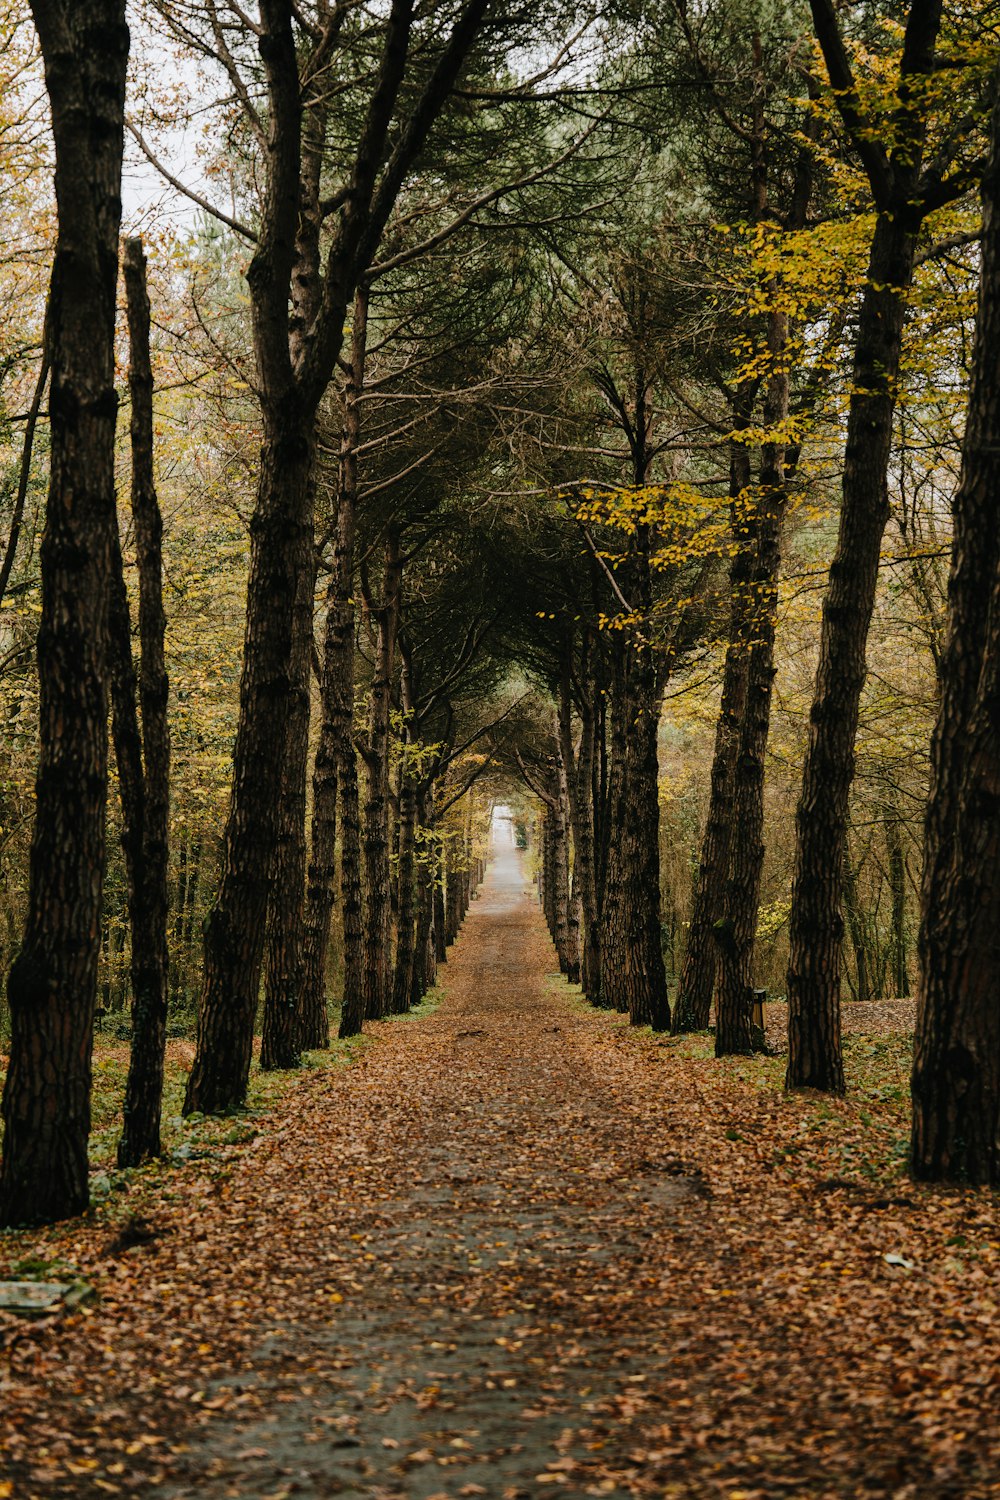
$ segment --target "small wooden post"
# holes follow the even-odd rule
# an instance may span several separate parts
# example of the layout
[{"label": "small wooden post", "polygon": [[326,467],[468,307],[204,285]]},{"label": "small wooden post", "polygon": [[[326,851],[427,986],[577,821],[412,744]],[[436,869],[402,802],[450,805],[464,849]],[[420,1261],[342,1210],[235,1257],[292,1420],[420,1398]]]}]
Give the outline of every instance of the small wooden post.
[{"label": "small wooden post", "polygon": [[752,997],[751,1014],[751,1034],[752,1044],[755,1050],[763,1050],[765,1046],[765,1033],[764,1008],[767,996],[767,989],[755,989],[750,992]]}]

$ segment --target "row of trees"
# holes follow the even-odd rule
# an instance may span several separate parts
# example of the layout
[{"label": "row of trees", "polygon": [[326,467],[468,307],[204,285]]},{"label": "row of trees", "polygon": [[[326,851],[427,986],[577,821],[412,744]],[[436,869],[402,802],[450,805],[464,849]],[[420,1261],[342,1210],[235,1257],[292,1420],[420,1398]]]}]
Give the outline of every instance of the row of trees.
[{"label": "row of trees", "polygon": [[[338,973],[343,1034],[419,999],[471,893],[489,799],[519,780],[543,807],[542,890],[562,965],[593,1000],[656,1027],[704,1028],[714,999],[718,1053],[749,1051],[773,694],[796,557],[823,550],[821,508],[839,478],[838,530],[820,626],[789,905],[789,1085],[843,1089],[839,1010],[851,788],[869,628],[877,606],[891,486],[924,496],[928,474],[947,495],[953,431],[935,447],[931,392],[960,376],[966,310],[950,294],[972,286],[996,43],[986,19],[911,0],[902,29],[876,6],[843,24],[826,0],[800,15],[716,0],[694,16],[681,4],[587,14],[551,7],[552,59],[526,52],[539,16],[478,0],[421,11],[401,0],[383,11],[262,0],[254,18],[220,0],[160,3],[142,18],[161,40],[139,56],[140,72],[168,45],[196,65],[224,138],[201,189],[159,162],[154,119],[131,118],[132,138],[206,214],[163,298],[192,308],[171,356],[192,403],[180,413],[188,472],[210,451],[249,541],[242,653],[229,800],[215,881],[200,842],[195,867],[209,904],[188,1111],[224,1111],[244,1102],[259,1012],[264,1066],[287,1067],[328,1039],[327,987]],[[128,44],[123,6],[34,0],[52,119],[58,228],[42,364],[50,372],[48,497],[40,569],[37,784],[25,938],[10,976],[11,1041],[0,1212],[7,1223],[72,1213],[85,1205],[90,1050],[100,953],[109,695],[112,701],[132,957],[133,1061],[122,1162],[156,1154],[168,986],[168,734],[199,711],[167,696],[152,450],[156,429],[140,292],[130,293],[133,519],[139,590],[139,713],[115,504],[115,306]],[[962,980],[922,991],[914,1163],[930,1176],[996,1177],[997,1041]],[[719,658],[722,687],[697,879],[674,1005],[669,1000],[661,903],[662,703],[682,703]],[[974,632],[956,604],[947,648],[931,616],[940,605],[913,503],[898,549],[912,620],[924,627],[941,685],[930,839],[944,849],[965,793],[947,792],[980,699],[954,699]],[[973,384],[962,496],[989,494],[971,444],[989,452],[993,384],[984,365]],[[923,929],[924,972],[944,975],[971,917]],[[931,428],[919,483],[901,463],[903,423]],[[950,873],[936,854],[925,871],[924,910]],[[983,248],[980,323],[988,328],[993,288]],[[179,921],[190,938],[189,840]]]}]

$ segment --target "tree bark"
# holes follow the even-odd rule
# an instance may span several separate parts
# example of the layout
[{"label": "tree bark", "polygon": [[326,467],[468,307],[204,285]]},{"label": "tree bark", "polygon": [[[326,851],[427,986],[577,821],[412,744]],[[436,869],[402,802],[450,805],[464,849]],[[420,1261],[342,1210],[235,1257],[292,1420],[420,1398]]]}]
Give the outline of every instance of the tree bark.
[{"label": "tree bark", "polygon": [[856,979],[856,1001],[867,1002],[872,997],[871,966],[869,960],[869,937],[858,897],[856,875],[850,866],[849,850],[845,843],[844,866],[842,877],[844,911],[855,957]]},{"label": "tree bark", "polygon": [[365,1012],[363,977],[363,951],[364,929],[363,920],[361,834],[356,751],[351,733],[342,738],[338,765],[341,793],[341,907],[343,930],[343,991],[339,1037],[344,1038],[361,1033]]},{"label": "tree bark", "polygon": [[[912,81],[933,72],[941,0],[912,0],[903,46],[895,140],[891,159],[861,130],[854,130],[854,143],[869,166],[878,211],[856,337],[844,462],[839,532],[822,613],[820,652],[796,825],[796,855],[789,927],[787,1088],[810,1087],[841,1094],[845,1088],[840,1035],[840,973],[843,926],[840,885],[860,702],[867,671],[866,643],[875,597],[881,541],[889,512],[887,478],[906,301],[924,207],[918,194],[928,116]],[[814,16],[836,89],[839,37],[830,0],[813,0]],[[853,98],[840,89],[841,112],[852,109]]]},{"label": "tree bark", "polygon": [[417,832],[417,799],[412,772],[404,762],[399,797],[399,848],[397,872],[398,882],[396,949],[393,975],[391,1008],[393,1013],[403,1013],[409,1009],[415,959],[417,888],[416,836]]},{"label": "tree bark", "polygon": [[[340,447],[337,528],[328,592],[321,690],[321,728],[314,766],[311,856],[307,877],[304,953],[304,1015],[316,1038],[329,1037],[326,1000],[326,961],[335,892],[335,855],[339,767],[353,742],[354,688],[354,560],[358,479],[358,450],[361,438],[361,408],[367,340],[368,287],[362,284],[355,297],[350,365],[345,390],[344,428]],[[345,995],[344,1009],[353,1012],[354,999]]]},{"label": "tree bark", "polygon": [[313,613],[316,573],[312,484],[294,564],[295,584],[284,743],[276,838],[268,902],[264,1009],[260,1061],[263,1071],[290,1069],[300,1065],[302,1048],[322,1047],[326,1018],[311,1010],[308,1036],[306,1029],[305,993],[304,908],[307,858],[306,843],[306,792],[309,740],[311,670],[313,646]]},{"label": "tree bark", "polygon": [[59,0],[33,0],[32,11],[41,44],[53,126],[58,227],[51,290],[50,480],[41,557],[42,609],[38,638],[40,752],[25,937],[7,982],[11,1022],[10,1057],[3,1098],[4,1142],[0,1181],[0,1224],[52,1221],[87,1208],[92,1038],[99,954],[107,784],[107,616],[115,526],[114,443],[117,402],[114,383],[114,339],[126,65],[129,37],[122,0],[95,0],[86,7]]},{"label": "tree bark", "polygon": [[658,751],[660,694],[651,644],[641,640],[631,646],[624,698],[615,713],[623,712],[626,722],[623,771],[608,865],[608,892],[617,891],[620,940],[604,969],[605,998],[617,1009],[628,1011],[632,1025],[651,1025],[656,1031],[670,1028],[670,1012],[660,930]]},{"label": "tree bark", "polygon": [[[639,522],[631,538],[627,582],[633,593],[632,608],[638,616],[623,627],[614,683],[612,771],[616,784],[611,797],[611,820],[602,941],[604,994],[608,1005],[629,1013],[631,1025],[649,1025],[658,1031],[670,1026],[670,1011],[661,940],[660,908],[658,735],[662,688],[650,632],[652,625],[651,533],[647,523]],[[635,483],[646,483],[649,464],[649,415],[643,378],[637,375],[635,431],[640,435],[635,457]]]},{"label": "tree bark", "polygon": [[[567,792],[574,853],[573,888],[580,910],[579,930],[582,941],[578,945],[581,980],[584,992],[593,1005],[600,1003],[601,985],[600,935],[597,889],[593,797],[593,769],[595,742],[595,713],[591,702],[582,703],[579,745],[573,752],[571,685],[567,663],[559,683],[558,724],[561,754],[567,777]],[[587,669],[587,655],[585,642],[582,693],[589,696],[593,685]]]},{"label": "tree bark", "polygon": [[746,1053],[763,1046],[764,1036],[752,1034],[753,957],[764,856],[764,786],[774,668],[774,650],[781,557],[781,534],[786,505],[784,429],[789,411],[789,380],[786,357],[788,337],[788,314],[774,309],[768,319],[768,355],[772,363],[762,417],[766,438],[762,447],[759,491],[748,517],[745,623],[751,628],[742,638],[746,667],[745,699],[734,771],[734,789],[728,875],[721,929],[717,929],[720,953],[720,980],[717,1006],[715,1056]]},{"label": "tree bark", "polygon": [[1000,92],[993,110],[990,158],[983,185],[984,215],[978,321],[961,479],[955,502],[955,532],[949,589],[950,621],[941,674],[941,701],[933,740],[931,793],[927,817],[914,1063],[911,1170],[918,1179],[1000,1185],[1000,967],[996,937],[1000,929]]},{"label": "tree bark", "polygon": [[[267,88],[267,176],[259,235],[248,273],[263,436],[257,498],[251,526],[251,561],[233,785],[217,899],[205,927],[205,960],[196,1056],[185,1098],[184,1111],[218,1112],[243,1104],[249,1075],[269,881],[277,833],[286,717],[294,688],[292,667],[293,621],[308,530],[315,455],[315,416],[342,348],[346,309],[375,252],[407,172],[420,152],[480,29],[487,0],[469,0],[453,26],[430,76],[406,116],[397,119],[397,105],[407,66],[413,10],[411,0],[392,0],[386,17],[382,49],[326,261],[322,287],[311,287],[308,243],[309,193],[303,190],[303,173],[317,144],[309,132],[303,149],[303,118],[315,99],[303,85],[290,0],[260,0],[257,40]],[[323,72],[324,59],[315,51],[329,46],[342,19],[333,16],[303,60]]]},{"label": "tree bark", "polygon": [[[755,606],[749,578],[753,566],[749,542],[747,500],[751,479],[750,455],[744,439],[733,439],[730,456],[730,490],[732,527],[736,548],[730,571],[730,623],[710,780],[709,805],[702,845],[691,918],[673,1015],[673,1030],[677,1033],[704,1030],[709,1026],[719,950],[714,929],[722,917],[729,866],[737,762],[747,698],[749,655]],[[745,428],[749,421],[749,411],[737,411],[737,426]]]},{"label": "tree bark", "polygon": [[[139,585],[141,756],[137,814],[130,837],[124,836],[131,916],[132,1042],[123,1110],[123,1130],[118,1149],[118,1166],[131,1167],[160,1154],[160,1126],[168,996],[169,767],[168,680],[165,663],[165,617],[162,592],[162,520],[155,490],[153,452],[153,383],[149,345],[150,309],[146,283],[146,263],[140,239],[126,241],[124,267],[131,354],[129,381],[131,399],[132,509],[135,528]],[[131,645],[119,550],[119,565],[122,662],[131,667]],[[135,745],[140,745],[133,692],[125,702],[115,702],[115,720],[130,709]],[[123,785],[123,822],[127,823]]]},{"label": "tree bark", "polygon": [[892,998],[904,998],[910,995],[906,924],[906,864],[899,807],[891,803],[887,808],[885,830],[888,860],[888,870],[891,904],[891,931],[889,972]]},{"label": "tree bark", "polygon": [[297,591],[299,550],[313,530],[310,511],[314,454],[314,416],[291,387],[281,403],[264,403],[264,439],[257,499],[251,530],[251,560],[239,715],[234,754],[233,788],[223,843],[222,870],[215,904],[204,926],[205,963],[198,1019],[197,1050],[184,1101],[184,1112],[216,1113],[243,1105],[248,1083],[274,850],[278,831],[279,800],[274,791],[283,773],[290,677],[292,622]]},{"label": "tree bark", "polygon": [[375,669],[369,695],[369,725],[364,753],[366,794],[364,807],[363,842],[366,899],[365,910],[364,988],[366,1019],[377,1019],[388,1014],[392,996],[389,818],[389,741],[391,698],[402,569],[397,532],[390,526],[386,542],[382,597],[377,607],[370,601],[367,606],[375,624]]},{"label": "tree bark", "polygon": [[419,790],[417,798],[417,919],[414,961],[411,974],[410,1004],[419,1004],[424,995],[435,984],[436,944],[434,928],[435,916],[435,892],[437,880],[435,842],[432,829],[428,824],[428,810],[433,804],[433,787],[424,786]]}]

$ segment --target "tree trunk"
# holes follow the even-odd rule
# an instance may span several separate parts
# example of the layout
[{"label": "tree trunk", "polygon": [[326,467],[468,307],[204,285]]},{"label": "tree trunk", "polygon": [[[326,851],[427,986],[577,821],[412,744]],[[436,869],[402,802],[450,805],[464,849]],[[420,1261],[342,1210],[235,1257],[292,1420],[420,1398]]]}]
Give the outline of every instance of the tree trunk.
[{"label": "tree trunk", "polygon": [[856,876],[850,865],[849,851],[845,844],[844,867],[842,878],[844,911],[855,957],[856,975],[856,1000],[860,1002],[870,1001],[872,994],[869,959],[869,939],[857,892]]},{"label": "tree trunk", "polygon": [[[599,1004],[601,991],[600,935],[596,872],[593,794],[593,772],[595,729],[595,715],[590,703],[582,709],[579,748],[574,756],[569,673],[565,670],[560,684],[559,707],[559,731],[561,754],[567,777],[567,791],[574,852],[573,875],[574,898],[579,901],[579,929],[583,943],[577,942],[580,959],[580,977],[584,991],[591,1003]],[[584,670],[584,692],[591,690],[588,675]]]},{"label": "tree trunk", "polygon": [[361,410],[367,338],[368,288],[362,285],[355,296],[350,366],[345,389],[345,414],[339,461],[340,466],[336,540],[326,602],[327,610],[321,685],[321,726],[313,773],[313,811],[310,859],[307,874],[305,920],[303,1006],[306,1031],[317,1047],[329,1045],[329,1028],[326,999],[326,972],[330,927],[335,899],[338,772],[346,747],[352,743],[353,727],[355,607],[353,593],[359,443],[361,439]]},{"label": "tree trunk", "polygon": [[577,879],[578,857],[574,848],[571,873],[570,851],[572,818],[569,784],[569,762],[563,757],[559,727],[557,723],[557,775],[559,814],[562,832],[566,895],[566,926],[563,971],[570,983],[579,984],[581,975],[580,934],[582,901]]},{"label": "tree trunk", "polygon": [[197,1050],[184,1101],[184,1112],[216,1113],[241,1106],[246,1098],[266,927],[266,917],[277,832],[291,683],[292,631],[304,541],[312,535],[311,503],[315,445],[313,414],[292,387],[278,403],[263,402],[264,431],[257,499],[251,527],[251,553],[239,718],[234,749],[232,794],[223,842],[222,868],[216,900],[204,928],[205,962],[198,1020]]},{"label": "tree trunk", "polygon": [[341,796],[341,907],[343,930],[343,991],[339,1037],[344,1038],[361,1033],[365,1012],[363,961],[364,928],[363,923],[361,837],[357,761],[352,734],[347,734],[342,741],[339,764]]},{"label": "tree trunk", "polygon": [[434,931],[436,875],[433,830],[427,825],[428,808],[433,805],[433,790],[421,788],[417,800],[417,919],[414,963],[412,967],[410,1004],[419,1004],[424,995],[435,983],[436,944]]},{"label": "tree trunk", "polygon": [[435,959],[437,964],[445,964],[447,960],[447,944],[445,886],[445,874],[443,852],[440,842],[436,840],[435,849],[435,874],[433,894]]},{"label": "tree trunk", "polygon": [[302,1047],[321,1046],[322,1020],[305,1034],[305,1002],[304,905],[306,874],[306,790],[308,767],[311,669],[313,646],[313,613],[316,573],[313,515],[315,502],[310,494],[295,563],[296,575],[282,777],[267,919],[264,1013],[260,1056],[261,1068],[267,1071],[294,1068],[300,1064]]},{"label": "tree trunk", "polygon": [[820,651],[801,795],[796,816],[797,843],[789,931],[789,1055],[786,1086],[811,1087],[841,1094],[845,1089],[840,1039],[840,971],[843,925],[840,884],[860,701],[866,675],[866,645],[876,589],[881,540],[889,512],[887,478],[906,293],[911,278],[917,226],[902,204],[895,215],[880,214],[875,230],[866,289],[859,318],[845,456],[839,536],[823,606]]},{"label": "tree trunk", "polygon": [[446,836],[445,907],[446,945],[451,946],[457,938],[462,918],[460,899],[460,878],[457,849],[457,835],[453,832]]},{"label": "tree trunk", "polygon": [[365,928],[364,973],[365,1017],[375,1020],[388,1014],[392,994],[389,820],[389,737],[392,681],[402,568],[397,533],[391,527],[386,542],[383,596],[377,608],[370,606],[376,630],[375,669],[369,696],[369,724],[364,756],[366,779],[363,846],[365,878]]},{"label": "tree trunk", "polygon": [[889,972],[892,998],[904,998],[910,995],[908,968],[906,921],[906,866],[899,810],[894,804],[887,808],[885,829],[891,902],[891,932]]},{"label": "tree trunk", "polygon": [[[753,565],[748,534],[747,495],[751,481],[750,455],[744,440],[733,440],[730,455],[731,522],[736,548],[730,570],[730,624],[711,772],[709,803],[691,917],[673,1017],[673,1030],[678,1033],[707,1029],[710,1020],[718,953],[715,928],[723,916],[730,852],[737,763],[746,704],[749,660],[755,605],[750,579]],[[745,428],[749,420],[745,395],[737,410],[737,426]]]},{"label": "tree trunk", "polygon": [[7,981],[11,1023],[10,1057],[3,1098],[5,1132],[0,1179],[0,1225],[48,1221],[76,1215],[87,1207],[92,1039],[99,955],[107,783],[107,616],[115,526],[114,443],[117,402],[114,383],[114,336],[128,32],[122,0],[93,0],[88,6],[33,0],[32,10],[43,53],[55,145],[58,228],[51,288],[50,480],[41,555],[42,609],[38,637],[40,750],[25,937]]},{"label": "tree trunk", "polygon": [[[651,540],[648,524],[639,522],[631,539],[628,578],[639,620],[625,626],[615,677],[612,768],[617,784],[611,805],[612,835],[610,839],[605,896],[603,986],[608,1004],[629,1013],[631,1025],[651,1025],[656,1031],[670,1027],[670,1011],[662,950],[660,912],[658,731],[662,692],[650,631],[652,623]],[[641,376],[637,381],[636,432],[648,435],[648,413]],[[636,484],[646,482],[649,451],[644,437],[636,457]],[[607,921],[610,903],[612,922]]]},{"label": "tree trunk", "polygon": [[[845,1088],[840,1036],[840,970],[843,929],[840,888],[860,701],[866,675],[866,646],[876,589],[881,540],[889,512],[887,479],[906,300],[912,277],[917,238],[926,206],[920,195],[928,112],[914,105],[935,68],[935,51],[941,16],[940,0],[911,0],[903,46],[896,133],[890,157],[855,128],[855,141],[870,172],[878,211],[857,328],[844,459],[839,534],[823,605],[819,658],[801,792],[796,817],[796,856],[789,925],[788,1012],[789,1052],[786,1087],[813,1087],[841,1094]],[[828,3],[812,0],[818,35],[833,73],[843,68],[835,13]]]},{"label": "tree trunk", "polygon": [[914,1108],[910,1169],[920,1179],[1000,1185],[1000,967],[996,934],[1000,931],[1000,445],[1000,93],[993,112],[990,158],[983,185],[984,216],[978,322],[961,480],[955,503],[955,536],[949,589],[950,621],[941,674],[941,702],[932,747],[932,782],[926,830],[916,1036],[912,1083]]},{"label": "tree trunk", "polygon": [[417,819],[417,801],[412,772],[403,761],[399,798],[399,837],[397,935],[391,1006],[393,1013],[403,1013],[409,1009],[415,959],[417,882],[416,845]]},{"label": "tree trunk", "polygon": [[[160,1126],[168,995],[169,766],[168,681],[165,663],[165,618],[162,593],[162,520],[155,490],[153,456],[153,383],[149,345],[150,311],[146,282],[146,263],[140,239],[127,240],[124,261],[131,357],[129,383],[131,398],[132,506],[136,537],[139,589],[141,744],[139,837],[122,841],[126,849],[131,915],[132,1042],[123,1111],[123,1130],[118,1149],[118,1166],[131,1167],[160,1154]],[[128,630],[128,608],[119,554],[120,601],[125,604],[122,623]],[[123,662],[126,648],[131,668],[131,644],[127,633],[121,641]],[[134,724],[136,700],[130,692],[128,700]],[[136,723],[133,732],[136,745],[140,742]]]},{"label": "tree trunk", "polygon": [[603,820],[603,867],[601,912],[602,1004],[623,1013],[628,1010],[628,998],[623,986],[625,963],[625,908],[626,894],[623,877],[627,873],[617,846],[624,810],[624,767],[626,751],[625,723],[628,712],[626,680],[626,648],[624,640],[616,639],[613,644],[614,651],[611,690],[611,731],[606,780],[606,814]]},{"label": "tree trunk", "polygon": [[762,416],[766,439],[762,448],[759,491],[747,520],[747,573],[740,586],[745,595],[742,644],[746,665],[744,704],[733,780],[732,833],[729,841],[729,867],[721,929],[717,930],[721,959],[715,1045],[716,1056],[745,1053],[763,1046],[764,1036],[752,1034],[753,957],[764,856],[764,786],[774,668],[774,649],[781,556],[781,532],[786,504],[784,431],[789,410],[789,381],[786,360],[788,321],[786,313],[774,310],[769,316],[768,351],[772,366]]},{"label": "tree trunk", "polygon": [[670,1012],[661,941],[659,849],[658,741],[660,697],[651,644],[636,644],[629,667],[626,754],[618,822],[612,843],[608,880],[619,883],[623,897],[623,969],[618,977],[619,1006],[623,1001],[632,1025],[651,1025],[655,1031],[670,1028]]}]

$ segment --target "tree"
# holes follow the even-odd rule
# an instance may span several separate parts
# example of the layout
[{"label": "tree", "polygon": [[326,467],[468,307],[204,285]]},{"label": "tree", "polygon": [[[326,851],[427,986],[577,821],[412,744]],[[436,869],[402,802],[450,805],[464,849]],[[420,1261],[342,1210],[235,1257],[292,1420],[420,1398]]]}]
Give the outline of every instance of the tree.
[{"label": "tree", "polygon": [[[323,263],[320,236],[326,212],[318,194],[321,166],[313,137],[302,132],[327,111],[325,75],[348,9],[321,10],[298,46],[293,6],[285,0],[262,0],[259,47],[268,92],[267,183],[254,256],[248,275],[264,436],[254,517],[240,716],[234,753],[233,789],[217,898],[205,929],[205,970],[195,1063],[188,1081],[184,1110],[214,1112],[243,1103],[248,1079],[272,862],[278,835],[282,783],[297,789],[305,773],[306,744],[300,723],[308,702],[308,651],[294,627],[314,564],[312,515],[316,415],[342,347],[346,311],[381,238],[401,186],[439,115],[482,24],[488,0],[470,0],[459,12],[415,100],[404,93],[414,15],[412,0],[393,0],[382,35],[380,58],[351,164],[334,199],[337,223]],[[300,922],[304,888],[304,850],[298,840],[288,847],[296,869],[288,874],[287,922]],[[301,765],[287,765],[290,746]]]},{"label": "tree", "polygon": [[40,749],[27,926],[23,945],[7,982],[12,1024],[10,1063],[3,1096],[4,1150],[0,1179],[0,1223],[56,1219],[81,1212],[88,1204],[87,1143],[89,1135],[92,1031],[96,994],[107,778],[107,617],[115,526],[114,443],[117,400],[114,385],[114,348],[126,67],[129,43],[123,0],[33,0],[32,10],[43,53],[52,118],[58,227],[51,291],[51,471],[42,554],[42,615],[39,629]]},{"label": "tree", "polygon": [[949,588],[950,614],[941,672],[941,700],[932,746],[932,781],[926,827],[925,865],[921,896],[920,973],[914,1065],[911,1170],[920,1179],[1000,1185],[1000,1008],[997,1004],[997,933],[1000,922],[1000,804],[997,797],[1000,739],[997,711],[1000,676],[1000,179],[1000,88],[993,107],[991,153],[983,183],[983,234],[978,320],[961,479],[955,501],[955,534]]},{"label": "tree", "polygon": [[926,161],[932,110],[941,103],[932,86],[943,65],[938,48],[941,19],[941,0],[910,0],[886,140],[864,104],[832,0],[811,0],[815,28],[843,124],[867,175],[876,212],[867,276],[857,320],[849,413],[845,443],[839,534],[825,598],[809,739],[796,818],[797,839],[790,922],[788,979],[789,1047],[787,1087],[814,1087],[837,1093],[845,1090],[840,1038],[841,880],[860,700],[866,673],[866,642],[875,598],[880,546],[889,513],[887,480],[906,306],[921,228],[928,215],[966,191],[981,169],[959,155],[970,129],[946,123],[941,141]]},{"label": "tree", "polygon": [[134,1166],[160,1153],[160,1123],[167,1013],[168,962],[167,941],[169,844],[170,740],[167,716],[168,682],[164,658],[165,618],[162,595],[162,521],[155,488],[153,461],[153,382],[149,346],[150,306],[146,283],[146,262],[141,239],[126,240],[124,266],[130,345],[129,385],[131,398],[132,510],[135,527],[139,581],[139,605],[141,733],[137,716],[129,611],[118,548],[113,583],[111,627],[113,722],[123,815],[123,836],[131,922],[132,1044],[124,1107],[124,1126],[118,1153],[119,1166]]}]

